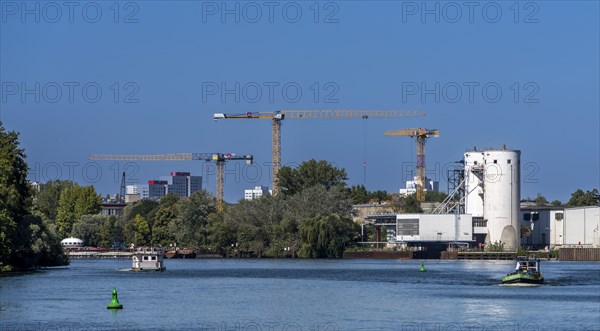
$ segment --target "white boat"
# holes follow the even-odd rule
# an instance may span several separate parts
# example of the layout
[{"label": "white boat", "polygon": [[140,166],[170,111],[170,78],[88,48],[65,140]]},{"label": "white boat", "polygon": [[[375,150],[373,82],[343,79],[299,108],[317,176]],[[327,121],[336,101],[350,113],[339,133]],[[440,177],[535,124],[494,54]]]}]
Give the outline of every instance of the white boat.
[{"label": "white boat", "polygon": [[131,271],[165,271],[166,269],[163,262],[163,257],[164,253],[162,250],[151,247],[139,247],[132,255],[132,267]]}]

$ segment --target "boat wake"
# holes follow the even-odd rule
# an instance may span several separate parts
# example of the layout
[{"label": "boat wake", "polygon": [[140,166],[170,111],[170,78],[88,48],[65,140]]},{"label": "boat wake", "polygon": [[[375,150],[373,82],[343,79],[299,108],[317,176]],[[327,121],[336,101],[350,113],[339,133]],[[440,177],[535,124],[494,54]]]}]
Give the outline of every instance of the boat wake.
[{"label": "boat wake", "polygon": [[512,287],[537,287],[541,284],[523,283],[508,283],[506,284],[499,284],[499,286]]}]

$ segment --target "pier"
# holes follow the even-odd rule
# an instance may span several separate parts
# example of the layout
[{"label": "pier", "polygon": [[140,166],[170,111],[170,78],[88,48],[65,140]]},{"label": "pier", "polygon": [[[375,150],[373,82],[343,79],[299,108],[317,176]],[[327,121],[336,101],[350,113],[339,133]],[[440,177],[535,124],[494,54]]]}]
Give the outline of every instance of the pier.
[{"label": "pier", "polygon": [[131,259],[132,252],[122,251],[71,251],[66,253],[69,259],[118,259],[120,258],[125,259]]},{"label": "pier", "polygon": [[559,248],[559,259],[562,261],[600,261],[600,248]]},{"label": "pier", "polygon": [[441,254],[441,259],[462,260],[514,260],[517,254],[516,252],[482,252],[460,251],[443,251]]}]

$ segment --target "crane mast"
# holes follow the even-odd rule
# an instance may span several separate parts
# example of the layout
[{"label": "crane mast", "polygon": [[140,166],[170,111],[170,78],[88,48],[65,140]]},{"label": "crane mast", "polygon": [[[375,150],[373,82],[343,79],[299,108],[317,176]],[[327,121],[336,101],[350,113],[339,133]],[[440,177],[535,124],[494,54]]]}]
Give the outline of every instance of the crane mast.
[{"label": "crane mast", "polygon": [[273,195],[277,195],[279,191],[278,175],[281,162],[281,121],[287,118],[296,119],[333,119],[356,118],[366,119],[372,117],[378,118],[381,117],[405,117],[424,116],[424,112],[417,110],[409,111],[387,110],[281,110],[272,112],[248,112],[241,114],[230,114],[216,113],[212,116],[214,120],[231,119],[272,119],[272,189]]},{"label": "crane mast", "polygon": [[426,139],[433,135],[435,137],[439,137],[440,131],[435,129],[431,130],[422,128],[410,128],[412,129],[393,130],[387,131],[383,134],[386,136],[403,136],[416,137],[416,182],[415,184],[417,201],[421,202],[425,201],[426,169],[425,156],[425,149]]}]

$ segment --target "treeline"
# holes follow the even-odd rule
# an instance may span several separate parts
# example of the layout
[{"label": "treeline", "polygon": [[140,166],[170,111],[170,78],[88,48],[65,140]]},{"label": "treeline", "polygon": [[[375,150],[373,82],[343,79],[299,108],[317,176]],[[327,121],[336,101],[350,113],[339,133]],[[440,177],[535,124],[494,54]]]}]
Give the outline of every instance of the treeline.
[{"label": "treeline", "polygon": [[[250,201],[242,200],[233,205],[226,205],[223,213],[217,213],[215,196],[206,191],[195,192],[190,198],[168,195],[160,200],[142,200],[127,206],[121,216],[111,216],[99,215],[101,198],[92,187],[82,187],[70,181],[51,181],[41,185],[40,190],[35,196],[34,210],[49,224],[53,226],[62,238],[72,236],[82,239],[87,247],[127,247],[132,244],[168,247],[174,246],[198,249],[206,253],[220,254],[224,256],[259,257],[283,257],[332,258],[341,257],[345,248],[359,239],[359,226],[352,221],[352,204],[372,202],[394,204],[396,210],[415,213],[423,211],[413,195],[405,198],[382,191],[369,192],[362,185],[347,187],[347,172],[324,161],[311,160],[301,164],[298,168],[282,167],[278,179],[281,191],[278,196],[266,196]],[[443,201],[445,193],[427,192],[426,201]],[[374,236],[374,231],[368,227],[365,232],[366,240]]]},{"label": "treeline", "polygon": [[19,148],[18,133],[6,131],[0,121],[0,272],[5,272],[30,269],[40,267],[63,265],[68,264],[68,260],[63,251],[54,224],[44,220],[33,208],[33,192],[27,180],[28,167],[25,160],[26,156],[23,149]]},{"label": "treeline", "polygon": [[276,196],[266,196],[253,200],[242,200],[233,205],[226,205],[224,213],[217,213],[215,198],[206,191],[196,192],[189,199],[170,195],[157,202],[146,200],[127,207],[123,216],[122,236],[129,242],[162,246],[174,244],[180,247],[192,247],[208,253],[216,253],[225,256],[254,257],[279,257],[334,258],[341,257],[345,247],[358,238],[360,228],[351,220],[352,204],[350,192],[346,187],[346,172],[324,161],[312,160],[301,164],[297,169],[284,167],[280,170],[279,181],[282,192]]},{"label": "treeline", "polygon": [[572,193],[570,198],[565,204],[559,200],[554,200],[550,202],[540,193],[538,193],[535,199],[528,198],[524,201],[530,201],[534,202],[537,206],[547,206],[549,205],[561,207],[573,207],[592,206],[597,205],[600,197],[598,189],[593,188],[595,189],[583,191],[581,188]]},{"label": "treeline", "polygon": [[226,205],[223,213],[217,213],[215,196],[205,190],[194,193],[191,197],[168,195],[159,201],[141,200],[126,207],[121,217],[98,215],[100,199],[92,187],[81,187],[69,181],[53,181],[43,184],[35,199],[35,210],[64,237],[71,235],[83,239],[85,246],[109,247],[126,244],[161,246],[166,247],[173,246],[195,248],[207,253],[214,253],[226,256],[255,257],[281,257],[334,258],[341,257],[345,248],[359,238],[359,226],[352,221],[352,190],[346,186],[347,175],[344,169],[337,168],[324,161],[311,160],[301,164],[298,168],[283,167],[280,171],[279,180],[281,192],[278,196],[266,196],[250,201],[242,200],[233,205]]}]

